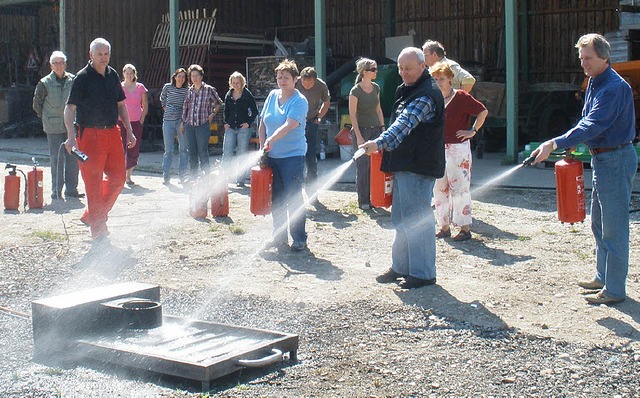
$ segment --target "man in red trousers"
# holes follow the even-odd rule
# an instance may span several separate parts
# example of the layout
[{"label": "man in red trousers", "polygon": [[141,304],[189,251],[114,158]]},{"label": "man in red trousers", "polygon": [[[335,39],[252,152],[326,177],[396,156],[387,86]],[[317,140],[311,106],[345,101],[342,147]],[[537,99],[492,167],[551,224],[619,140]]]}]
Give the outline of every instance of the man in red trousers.
[{"label": "man in red trousers", "polygon": [[125,97],[118,74],[109,64],[111,44],[103,38],[97,38],[90,44],[89,63],[76,74],[64,112],[64,120],[67,132],[66,148],[70,153],[75,146],[89,158],[79,166],[84,183],[87,199],[87,208],[80,220],[91,227],[91,234],[94,241],[103,241],[109,234],[106,223],[108,215],[124,185],[125,179],[125,161],[120,131],[117,126],[118,118],[122,121],[127,131],[127,147],[134,147],[136,140],[132,130],[127,109],[124,103]]}]

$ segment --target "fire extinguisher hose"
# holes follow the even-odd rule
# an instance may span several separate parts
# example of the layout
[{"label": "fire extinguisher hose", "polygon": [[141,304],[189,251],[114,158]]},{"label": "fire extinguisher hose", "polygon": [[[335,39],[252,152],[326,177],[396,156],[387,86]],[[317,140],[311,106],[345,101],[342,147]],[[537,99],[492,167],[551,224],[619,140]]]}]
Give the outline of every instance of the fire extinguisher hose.
[{"label": "fire extinguisher hose", "polygon": [[16,168],[16,170],[20,172],[23,175],[25,183],[24,186],[25,186],[24,191],[24,198],[23,205],[26,212],[27,202],[27,196],[28,198],[27,191],[27,177],[25,173],[21,170]]},{"label": "fire extinguisher hose", "polygon": [[0,306],[0,312],[3,312],[9,315],[23,319],[30,319],[31,315],[13,310],[10,309],[2,306]]}]

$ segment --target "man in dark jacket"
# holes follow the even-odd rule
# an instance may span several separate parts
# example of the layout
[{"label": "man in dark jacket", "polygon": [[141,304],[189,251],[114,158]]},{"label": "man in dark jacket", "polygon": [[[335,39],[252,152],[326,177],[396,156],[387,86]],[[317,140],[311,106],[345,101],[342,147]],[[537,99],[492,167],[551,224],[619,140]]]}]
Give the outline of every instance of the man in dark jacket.
[{"label": "man in dark jacket", "polygon": [[398,69],[403,82],[396,91],[391,126],[377,138],[362,145],[368,155],[380,149],[384,151],[381,169],[394,174],[392,212],[392,223],[397,233],[392,246],[392,264],[389,270],[375,279],[380,283],[391,283],[404,278],[399,287],[410,289],[436,284],[436,264],[435,221],[431,204],[432,194],[435,180],[443,176],[445,167],[444,138],[444,99],[434,80],[427,71],[423,52],[417,48],[411,47],[403,49],[398,58]]},{"label": "man in dark jacket", "polygon": [[71,89],[74,75],[66,71],[67,56],[62,51],[53,51],[49,61],[52,72],[40,80],[36,87],[33,99],[33,108],[38,116],[42,119],[43,129],[47,136],[50,157],[52,185],[52,199],[61,199],[63,186],[65,187],[65,197],[84,197],[77,192],[79,167],[77,159],[60,148],[61,144],[65,141],[67,137],[63,119],[64,108]]}]

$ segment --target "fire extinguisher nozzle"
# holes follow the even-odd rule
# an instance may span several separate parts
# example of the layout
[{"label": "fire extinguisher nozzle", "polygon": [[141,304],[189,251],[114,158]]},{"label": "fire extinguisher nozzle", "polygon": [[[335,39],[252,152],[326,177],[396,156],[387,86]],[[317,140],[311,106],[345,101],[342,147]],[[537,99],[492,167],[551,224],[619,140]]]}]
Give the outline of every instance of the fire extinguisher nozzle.
[{"label": "fire extinguisher nozzle", "polygon": [[365,154],[366,152],[367,151],[363,148],[359,148],[354,154],[352,158],[354,161]]},{"label": "fire extinguisher nozzle", "polygon": [[522,164],[524,167],[531,166],[532,164],[535,160],[536,156],[530,156],[522,162]]}]

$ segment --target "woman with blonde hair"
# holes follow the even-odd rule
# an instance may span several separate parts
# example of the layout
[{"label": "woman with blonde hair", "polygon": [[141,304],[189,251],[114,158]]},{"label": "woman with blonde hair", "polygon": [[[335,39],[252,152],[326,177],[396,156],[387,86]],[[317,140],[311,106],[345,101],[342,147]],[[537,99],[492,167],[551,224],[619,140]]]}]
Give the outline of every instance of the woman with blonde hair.
[{"label": "woman with blonde hair", "polygon": [[275,69],[278,88],[271,91],[266,99],[260,115],[260,122],[258,131],[261,147],[267,155],[267,162],[273,171],[272,210],[273,227],[272,240],[268,246],[280,248],[288,245],[287,222],[293,242],[290,247],[293,252],[303,251],[307,246],[307,234],[305,230],[306,217],[302,192],[304,177],[305,160],[307,148],[305,133],[305,126],[308,109],[307,99],[294,87],[299,73],[296,63],[285,59]]},{"label": "woman with blonde hair", "polygon": [[[380,87],[372,81],[376,78],[378,69],[376,61],[366,58],[360,58],[356,63],[357,75],[354,86],[349,93],[349,113],[352,125],[351,138],[354,151],[365,142],[377,138],[385,128],[383,115],[380,103]],[[356,160],[356,188],[358,199],[358,206],[365,211],[371,208],[370,199],[370,173],[369,158],[363,156]]]},{"label": "woman with blonde hair", "polygon": [[[251,131],[250,127],[255,119],[258,112],[255,100],[252,94],[246,87],[246,80],[242,74],[236,71],[231,74],[229,78],[229,90],[226,95],[224,101],[225,106],[224,111],[224,126],[223,153],[222,162],[223,166],[227,167],[231,164],[234,157],[234,151],[237,158],[248,152],[249,143]],[[247,171],[238,169],[232,174],[236,176],[236,183],[238,187],[244,187],[244,181],[247,177]],[[240,167],[239,163],[236,167]]]},{"label": "woman with blonde hair", "polygon": [[[472,96],[463,90],[455,89],[451,86],[454,73],[447,62],[440,62],[430,66],[430,72],[441,90],[445,103],[445,155],[446,163],[444,176],[435,182],[434,193],[436,220],[440,230],[436,235],[437,239],[451,236],[450,224],[461,227],[459,233],[451,239],[455,241],[463,241],[471,239],[471,226],[472,222],[470,186],[472,157],[469,141],[482,126],[488,114],[486,107]],[[472,117],[476,120],[471,124]]]},{"label": "woman with blonde hair", "polygon": [[125,151],[126,163],[126,181],[127,185],[131,186],[135,185],[131,178],[134,167],[138,164],[140,149],[140,145],[142,141],[143,127],[144,121],[148,111],[148,91],[146,87],[137,81],[138,78],[135,66],[131,64],[127,64],[122,68],[124,79],[121,84],[126,97],[124,101],[127,109],[133,132],[136,138],[136,142],[133,147],[127,148],[126,130],[120,120],[119,124],[123,140],[123,150]]}]

